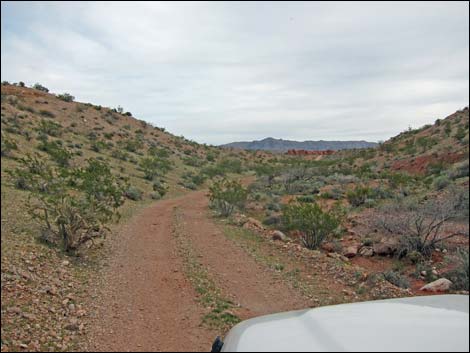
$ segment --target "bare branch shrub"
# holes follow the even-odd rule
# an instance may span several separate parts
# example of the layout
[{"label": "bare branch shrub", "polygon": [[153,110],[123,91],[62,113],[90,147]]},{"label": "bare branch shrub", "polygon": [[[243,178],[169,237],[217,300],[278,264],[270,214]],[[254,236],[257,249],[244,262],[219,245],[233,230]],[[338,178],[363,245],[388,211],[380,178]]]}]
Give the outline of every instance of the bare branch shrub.
[{"label": "bare branch shrub", "polygon": [[417,251],[425,256],[429,256],[435,248],[437,244],[453,237],[460,235],[464,235],[468,236],[468,227],[463,231],[446,232],[444,226],[450,222],[461,218],[463,214],[468,213],[468,191],[454,189],[449,192],[436,198],[419,202],[415,199],[404,199],[386,204],[379,210],[379,214],[374,221],[375,227],[389,235],[399,237],[399,249],[397,255],[403,257],[412,252]]}]

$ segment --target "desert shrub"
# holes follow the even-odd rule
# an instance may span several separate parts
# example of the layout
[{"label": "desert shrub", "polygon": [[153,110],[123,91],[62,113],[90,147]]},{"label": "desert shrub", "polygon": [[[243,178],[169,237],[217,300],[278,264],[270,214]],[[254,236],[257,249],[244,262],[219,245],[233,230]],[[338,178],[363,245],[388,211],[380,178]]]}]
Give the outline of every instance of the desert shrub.
[{"label": "desert shrub", "polygon": [[411,251],[411,252],[407,254],[407,258],[412,262],[410,263],[416,264],[422,261],[423,259],[423,257],[421,253],[417,251]]},{"label": "desert shrub", "polygon": [[141,149],[143,148],[143,143],[140,139],[136,139],[130,140],[132,139],[126,139],[128,140],[121,141],[120,140],[119,145],[126,150],[130,152],[136,152]]},{"label": "desert shrub", "polygon": [[433,185],[434,189],[439,191],[444,189],[448,186],[450,185],[451,181],[447,175],[441,175],[434,179]]},{"label": "desert shrub", "polygon": [[156,176],[165,174],[171,169],[171,165],[170,161],[156,157],[146,157],[141,159],[140,166],[143,170],[145,179],[149,180],[153,180]]},{"label": "desert shrub", "polygon": [[215,208],[222,216],[227,217],[231,215],[236,208],[243,208],[245,203],[247,199],[248,193],[246,189],[237,181],[232,181],[223,179],[213,183],[213,184],[209,189],[209,195],[211,206]]},{"label": "desert shrub", "polygon": [[369,188],[365,186],[359,186],[355,188],[355,189],[347,191],[346,196],[349,202],[352,206],[357,207],[361,206],[365,204],[366,200],[370,198],[372,193],[370,188]]},{"label": "desert shrub", "polygon": [[198,186],[202,185],[206,180],[207,178],[207,176],[201,173],[197,174],[196,174],[192,172],[189,172],[182,175],[183,179],[187,180],[186,181]]},{"label": "desert shrub", "polygon": [[370,238],[364,238],[362,242],[362,245],[365,246],[372,246],[373,244],[373,240]]},{"label": "desert shrub", "polygon": [[38,83],[35,83],[32,88],[33,88],[40,91],[46,92],[46,94],[50,90]]},{"label": "desert shrub", "polygon": [[189,166],[196,167],[200,167],[204,165],[205,163],[205,161],[196,157],[183,157],[182,159],[183,163]]},{"label": "desert shrub", "polygon": [[123,161],[127,161],[129,158],[129,154],[126,152],[119,149],[116,149],[112,151],[111,154],[112,157]]},{"label": "desert shrub", "polygon": [[152,189],[156,192],[157,192],[162,196],[163,196],[167,193],[168,189],[168,188],[164,183],[159,180],[155,180],[152,185]]},{"label": "desert shrub", "polygon": [[386,280],[397,287],[406,289],[410,287],[410,284],[407,278],[399,273],[398,271],[392,271],[394,270],[390,271],[387,271],[383,273],[384,279]]},{"label": "desert shrub", "polygon": [[44,160],[28,156],[20,161],[20,166],[10,173],[15,176],[19,176],[25,179],[30,195],[27,205],[33,218],[40,223],[44,239],[53,243],[62,243],[63,249],[69,252],[76,250],[83,244],[103,234],[106,224],[118,215],[117,209],[122,203],[123,186],[112,174],[108,165],[92,159],[88,160],[86,166],[78,168],[66,168],[48,165]]},{"label": "desert shrub", "polygon": [[11,155],[11,151],[17,149],[17,144],[12,140],[11,140],[2,134],[1,139],[1,156],[4,157],[10,157]]},{"label": "desert shrub", "polygon": [[302,195],[297,197],[297,201],[307,203],[312,203],[316,201],[315,195]]},{"label": "desert shrub", "polygon": [[452,281],[453,285],[453,289],[458,290],[462,290],[469,291],[469,250],[460,249],[457,254],[458,254],[458,262],[456,268],[446,274],[447,278]]},{"label": "desert shrub", "polygon": [[242,171],[242,163],[239,159],[233,158],[231,159],[224,159],[218,163],[219,167],[226,172],[240,174]]},{"label": "desert shrub", "polygon": [[170,153],[167,149],[163,148],[152,148],[149,150],[149,154],[153,154],[160,158],[166,159],[170,157]]},{"label": "desert shrub", "polygon": [[43,110],[39,110],[39,114],[42,116],[50,118],[55,118],[55,114],[47,110],[41,109]]},{"label": "desert shrub", "polygon": [[155,192],[151,192],[150,194],[150,198],[154,200],[158,200],[162,198],[162,195],[158,194],[160,193],[153,191]]},{"label": "desert shrub", "polygon": [[185,188],[192,190],[196,190],[197,189],[197,185],[190,181],[181,181],[179,184]]},{"label": "desert shrub", "polygon": [[438,175],[442,173],[445,169],[445,163],[442,161],[438,161],[436,162],[430,163],[427,167],[426,175]]},{"label": "desert shrub", "polygon": [[456,133],[455,133],[454,137],[459,141],[465,138],[466,136],[466,132],[463,126],[459,126]]},{"label": "desert shrub", "polygon": [[73,102],[75,98],[75,97],[71,95],[68,93],[62,93],[64,94],[60,94],[56,95],[57,98],[66,102]]},{"label": "desert shrub", "polygon": [[267,216],[263,221],[263,224],[266,225],[270,226],[271,225],[280,225],[281,223],[281,217],[276,215],[269,215],[271,216]]},{"label": "desert shrub", "polygon": [[371,198],[376,199],[388,199],[394,197],[395,194],[394,193],[391,189],[383,187],[384,186],[377,186],[379,187],[375,187],[371,188],[371,195],[370,193]]},{"label": "desert shrub", "polygon": [[224,176],[225,174],[225,170],[218,165],[214,165],[216,166],[208,166],[201,169],[201,173],[208,176],[209,178],[213,178],[217,176]]},{"label": "desert shrub", "polygon": [[37,131],[41,133],[46,134],[50,136],[57,137],[61,135],[62,133],[62,127],[60,124],[53,121],[45,120],[41,120],[38,127],[37,126]]},{"label": "desert shrub", "polygon": [[468,211],[468,193],[463,190],[452,190],[441,197],[419,202],[415,199],[407,199],[394,201],[382,206],[373,222],[376,228],[391,236],[399,236],[399,245],[397,253],[397,257],[403,257],[415,250],[425,256],[430,256],[436,245],[446,240],[459,235],[464,235],[468,236],[468,229],[464,230],[447,233],[443,230],[444,226],[449,222],[457,219]]},{"label": "desert shrub", "polygon": [[281,211],[282,207],[279,203],[275,202],[271,202],[266,205],[266,209],[277,212],[280,211]]},{"label": "desert shrub", "polygon": [[63,167],[69,166],[69,162],[72,155],[69,151],[62,147],[58,141],[43,141],[38,145],[38,149],[45,152],[50,155],[53,160],[58,164]]},{"label": "desert shrub", "polygon": [[209,162],[214,162],[216,158],[216,156],[212,153],[208,153],[206,156],[206,160]]},{"label": "desert shrub", "polygon": [[90,145],[90,149],[95,152],[99,153],[100,152],[104,149],[107,149],[108,147],[108,145],[103,141],[95,141]]},{"label": "desert shrub", "polygon": [[327,211],[323,211],[319,205],[315,203],[305,203],[301,204],[293,203],[286,206],[283,210],[282,221],[287,230],[300,230],[303,234],[302,239],[303,245],[309,249],[315,249],[319,247],[324,240],[338,228],[340,224],[340,220],[334,213]]},{"label": "desert shrub", "polygon": [[341,189],[337,188],[334,188],[329,191],[324,192],[319,196],[325,199],[329,199],[338,200],[342,199],[344,195],[344,193]]},{"label": "desert shrub", "polygon": [[455,164],[448,172],[448,176],[453,180],[464,177],[468,177],[469,175],[469,160],[465,160],[465,161],[458,163]]},{"label": "desert shrub", "polygon": [[126,190],[124,194],[127,198],[133,200],[133,201],[137,201],[142,200],[143,194],[143,192],[139,189],[133,186],[129,186]]}]

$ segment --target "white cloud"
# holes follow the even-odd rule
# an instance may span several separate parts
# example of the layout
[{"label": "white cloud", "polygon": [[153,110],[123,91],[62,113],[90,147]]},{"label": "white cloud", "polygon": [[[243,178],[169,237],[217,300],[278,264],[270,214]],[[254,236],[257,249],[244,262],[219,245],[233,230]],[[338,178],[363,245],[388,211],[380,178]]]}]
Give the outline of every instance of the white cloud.
[{"label": "white cloud", "polygon": [[100,2],[54,3],[2,2],[2,80],[40,82],[56,92],[68,91],[81,100],[109,106],[123,106],[135,115],[200,142],[221,143],[242,139],[247,140],[269,136],[297,139],[386,139],[411,125],[418,126],[450,113],[468,104],[469,86],[469,19],[467,3],[332,3],[328,2],[298,3],[188,3],[154,2],[110,3]]}]

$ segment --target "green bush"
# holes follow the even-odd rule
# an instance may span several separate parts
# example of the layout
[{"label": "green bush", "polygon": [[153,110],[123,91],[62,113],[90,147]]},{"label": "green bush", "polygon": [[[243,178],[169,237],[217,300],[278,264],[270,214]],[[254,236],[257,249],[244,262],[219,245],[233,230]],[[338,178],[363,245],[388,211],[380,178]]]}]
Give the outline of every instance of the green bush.
[{"label": "green bush", "polygon": [[106,224],[118,215],[117,208],[124,202],[122,198],[124,187],[112,174],[108,165],[93,159],[88,160],[86,167],[74,168],[67,168],[49,165],[39,158],[28,156],[20,161],[20,167],[9,173],[14,176],[24,178],[27,189],[30,193],[27,205],[33,218],[39,221],[42,228],[42,239],[52,243],[62,243],[63,247],[67,252],[76,250],[83,244],[103,234]]},{"label": "green bush", "polygon": [[151,199],[156,200],[158,200],[162,198],[162,194],[161,196],[160,193],[156,192],[151,192],[150,195]]},{"label": "green bush", "polygon": [[56,95],[57,98],[66,102],[73,102],[75,98],[75,97],[71,95],[68,93],[62,93],[64,94],[60,94]]},{"label": "green bush", "polygon": [[12,140],[9,139],[2,134],[1,139],[1,156],[8,157],[12,156],[11,155],[11,151],[13,150],[16,150],[18,148],[16,143]]},{"label": "green bush", "polygon": [[332,212],[323,211],[319,205],[315,203],[307,203],[299,204],[293,203],[288,205],[283,209],[282,220],[285,227],[290,230],[297,230],[303,233],[302,241],[305,247],[309,249],[317,249],[325,239],[335,231],[340,225],[340,218]]},{"label": "green bush", "polygon": [[316,202],[316,197],[313,195],[304,195],[297,197],[297,201],[304,203],[312,203]]},{"label": "green bush", "polygon": [[156,157],[146,157],[141,159],[140,166],[143,170],[145,179],[149,180],[153,180],[156,176],[165,174],[171,169],[171,165],[170,161]]},{"label": "green bush", "polygon": [[136,201],[142,200],[143,194],[143,192],[139,189],[135,187],[131,186],[129,186],[125,192],[125,194],[124,195],[129,199]]},{"label": "green bush", "polygon": [[54,161],[60,166],[65,167],[69,166],[69,162],[72,156],[72,154],[67,150],[63,148],[59,142],[55,141],[47,142],[49,141],[43,141],[38,145],[38,149],[45,152],[49,154]]},{"label": "green bush", "polygon": [[39,114],[42,116],[50,118],[55,118],[55,114],[47,110],[39,110]]},{"label": "green bush", "polygon": [[46,92],[46,94],[50,90],[38,83],[35,83],[32,88],[33,88],[40,91]]},{"label": "green bush", "polygon": [[218,163],[219,167],[226,172],[231,173],[240,174],[242,171],[242,162],[238,159],[236,159],[232,158],[234,159],[225,159]]},{"label": "green bush", "polygon": [[37,126],[37,131],[41,133],[46,134],[50,136],[57,137],[61,135],[62,133],[62,127],[60,124],[53,121],[45,120],[41,120],[38,127]]},{"label": "green bush", "polygon": [[152,187],[155,192],[157,192],[162,196],[163,196],[167,193],[168,189],[168,187],[161,182],[162,181],[157,180],[155,182],[154,180]]},{"label": "green bush", "polygon": [[243,208],[247,198],[248,194],[247,190],[237,181],[231,181],[224,179],[223,180],[217,181],[209,188],[209,195],[211,204],[222,216],[227,217],[232,214],[236,207]]},{"label": "green bush", "polygon": [[395,271],[388,271],[383,273],[384,279],[386,280],[397,287],[406,289],[410,287],[410,284],[407,278],[400,274],[399,272]]},{"label": "green bush", "polygon": [[446,276],[448,278],[452,281],[453,285],[453,289],[458,290],[462,290],[469,291],[469,251],[462,249],[458,251],[459,260],[455,269],[447,273]]},{"label": "green bush", "polygon": [[370,188],[363,186],[358,186],[353,190],[349,190],[346,194],[346,196],[349,202],[352,206],[357,207],[364,205],[366,201],[370,198],[372,193]]},{"label": "green bush", "polygon": [[434,189],[439,191],[444,189],[448,186],[450,185],[451,181],[447,175],[441,175],[434,179],[433,185]]}]

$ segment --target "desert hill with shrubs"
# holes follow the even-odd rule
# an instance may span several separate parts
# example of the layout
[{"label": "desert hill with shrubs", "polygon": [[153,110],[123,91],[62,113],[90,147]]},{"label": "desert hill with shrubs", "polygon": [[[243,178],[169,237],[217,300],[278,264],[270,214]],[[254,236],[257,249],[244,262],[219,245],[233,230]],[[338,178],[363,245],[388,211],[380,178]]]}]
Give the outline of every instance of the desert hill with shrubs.
[{"label": "desert hill with shrubs", "polygon": [[[138,119],[121,107],[108,107],[76,101],[71,93],[54,94],[40,83],[27,88],[23,82],[1,84],[1,187],[2,349],[53,350],[78,350],[87,333],[86,320],[91,314],[89,289],[98,285],[95,281],[109,250],[108,237],[114,237],[117,229],[143,208],[160,199],[175,199],[197,189],[205,191],[191,194],[207,198],[212,212],[197,215],[221,230],[234,243],[268,269],[310,298],[318,299],[315,305],[423,294],[439,280],[441,291],[468,293],[469,141],[469,110],[465,108],[420,129],[409,129],[376,147],[337,151],[314,158],[261,151],[233,150],[196,143]],[[326,291],[333,282],[347,288],[337,294]]]}]

